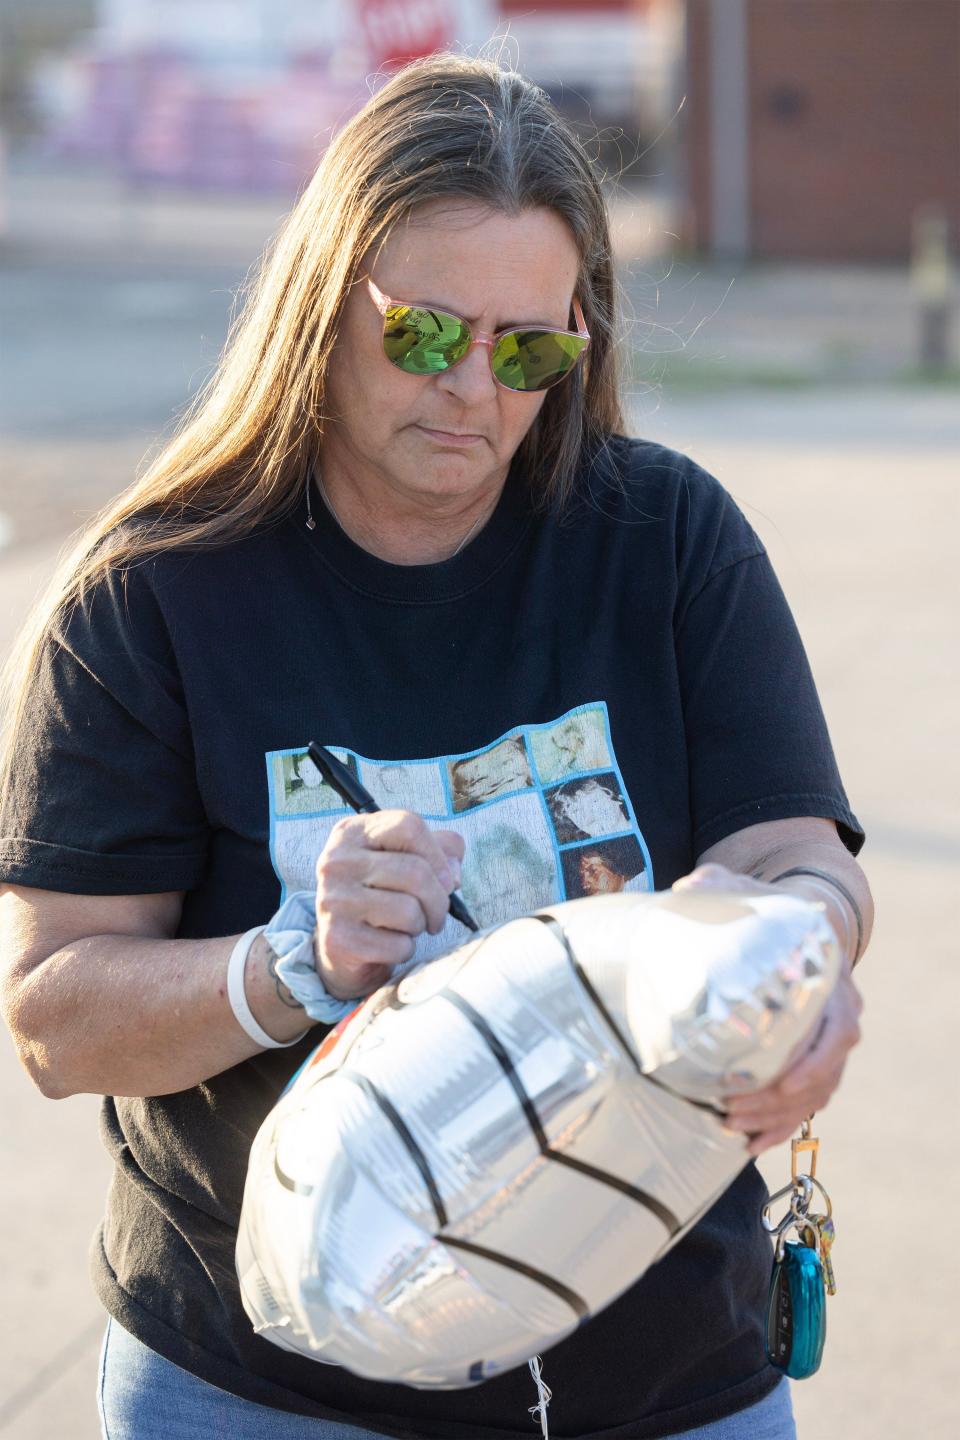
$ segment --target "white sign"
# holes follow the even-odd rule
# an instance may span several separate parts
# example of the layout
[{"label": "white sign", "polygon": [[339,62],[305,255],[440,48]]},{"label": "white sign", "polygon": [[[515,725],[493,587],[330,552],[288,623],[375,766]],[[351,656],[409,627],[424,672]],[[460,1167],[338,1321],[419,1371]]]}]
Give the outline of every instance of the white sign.
[{"label": "white sign", "polygon": [[365,33],[375,53],[374,64],[384,56],[450,43],[471,48],[482,46],[496,31],[498,8],[494,0],[99,0],[100,35],[113,52],[170,47],[221,59],[240,55],[252,60],[303,50],[335,50],[350,38]]}]

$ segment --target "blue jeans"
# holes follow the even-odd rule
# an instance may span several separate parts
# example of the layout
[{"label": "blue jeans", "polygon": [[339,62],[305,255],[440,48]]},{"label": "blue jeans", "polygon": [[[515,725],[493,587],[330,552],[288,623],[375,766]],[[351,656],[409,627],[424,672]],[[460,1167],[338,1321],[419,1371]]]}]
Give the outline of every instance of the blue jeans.
[{"label": "blue jeans", "polygon": [[[310,1418],[249,1402],[217,1388],[164,1359],[130,1335],[111,1318],[107,1325],[100,1357],[98,1401],[103,1440],[383,1440],[379,1433],[337,1422]],[[677,1434],[676,1440],[796,1440],[788,1381],[784,1380],[764,1400],[722,1420]],[[531,1427],[531,1440],[538,1434]]]}]

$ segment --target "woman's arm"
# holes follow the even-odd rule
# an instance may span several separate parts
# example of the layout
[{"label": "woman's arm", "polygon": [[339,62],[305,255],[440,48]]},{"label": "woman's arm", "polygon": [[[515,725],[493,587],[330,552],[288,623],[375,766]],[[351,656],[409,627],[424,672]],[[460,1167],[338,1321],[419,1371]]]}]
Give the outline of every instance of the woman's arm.
[{"label": "woman's arm", "polygon": [[[706,866],[723,866],[727,870],[769,884],[774,882],[801,897],[825,903],[828,918],[841,941],[849,934],[848,959],[855,965],[864,953],[872,932],[874,914],[872,898],[864,872],[840,839],[833,821],[812,816],[756,824],[734,833],[707,849],[698,859],[694,877]],[[819,877],[787,873],[798,870],[819,871]],[[831,877],[839,884],[832,886],[823,877]],[[850,900],[842,895],[847,890]]]},{"label": "woman's arm", "polygon": [[[860,1037],[859,1018],[864,1005],[850,973],[869,942],[874,919],[873,903],[865,875],[841,841],[832,821],[810,817],[755,824],[731,835],[702,853],[692,874],[675,883],[682,888],[718,888],[768,894],[771,885],[825,905],[827,916],[846,951],[842,973],[819,1024],[801,1054],[793,1056],[782,1074],[771,1084],[756,1093],[729,1098],[727,1124],[750,1135],[750,1152],[755,1155],[790,1137],[807,1117],[824,1108],[840,1082],[848,1055]],[[799,868],[819,871],[819,877],[784,874]],[[839,881],[841,890],[823,879],[825,875]]]},{"label": "woman's arm", "polygon": [[[45,1096],[58,1099],[77,1093],[149,1096],[182,1091],[261,1052],[235,1019],[227,994],[227,968],[238,936],[199,940],[173,939],[181,913],[181,893],[89,897],[16,885],[0,889],[0,1006],[26,1069]],[[391,810],[347,818],[336,825],[317,861],[316,967],[329,994],[347,999],[372,993],[414,951],[415,937],[427,930],[437,935],[447,921],[450,891],[459,884],[463,842],[457,833],[432,829],[415,813]],[[293,1039],[313,1024],[276,974],[274,954],[262,936],[256,937],[245,963],[245,991],[253,1016],[270,1037],[281,1042]]]},{"label": "woman's arm", "polygon": [[[0,954],[2,958],[2,1011],[24,1066],[40,1090],[51,1099],[86,1093],[146,1096],[180,1092],[260,1052],[234,1017],[227,996],[227,965],[238,936],[203,940],[173,939],[183,900],[179,893],[126,896],[84,896],[9,885],[0,892]],[[269,1035],[282,1042],[298,1035],[312,1023],[271,971],[274,957],[260,936],[248,954],[245,975],[246,997],[256,1020]]]}]

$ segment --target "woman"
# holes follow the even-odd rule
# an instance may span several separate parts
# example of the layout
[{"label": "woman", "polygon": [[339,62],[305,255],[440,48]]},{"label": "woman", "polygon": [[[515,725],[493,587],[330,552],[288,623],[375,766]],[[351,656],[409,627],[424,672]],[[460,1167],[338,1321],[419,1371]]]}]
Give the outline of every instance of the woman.
[{"label": "woman", "polygon": [[[25,1064],[45,1095],[99,1092],[115,1176],[94,1256],[94,1283],[111,1317],[101,1363],[101,1410],[106,1436],[527,1436],[530,1381],[525,1367],[470,1390],[430,1393],[371,1383],[278,1349],[254,1335],[239,1302],[233,1253],[248,1147],[260,1122],[341,1003],[372,991],[398,963],[461,940],[447,898],[503,834],[543,856],[545,900],[561,899],[566,841],[553,828],[550,790],[583,770],[535,763],[573,719],[591,728],[589,768],[619,795],[650,885],[785,886],[825,903],[849,961],[816,1041],[776,1085],[729,1107],[753,1154],[786,1137],[837,1088],[861,1004],[848,971],[870,937],[870,895],[853,856],[863,837],[845,799],[801,646],[762,547],[721,487],[682,455],[623,437],[613,347],[614,282],[604,202],[586,155],[539,90],[489,63],[442,55],[401,70],[338,136],[280,236],[213,381],[154,468],[98,521],[24,645],[9,744],[1,846],[6,1014]],[[765,1188],[751,1163],[703,1221],[635,1287],[544,1357],[555,1436],[792,1436],[788,1387],[765,1361],[761,1330],[771,1251],[758,1223]],[[375,794],[379,770],[410,775],[412,805],[349,817],[304,759],[309,739],[333,746]],[[305,935],[312,992],[301,995],[262,933],[284,895],[315,891],[316,930]],[[453,767],[501,748],[526,759],[513,786],[454,802]],[[521,880],[496,900],[502,920],[528,904]],[[242,998],[228,995],[228,966],[238,954]]]}]

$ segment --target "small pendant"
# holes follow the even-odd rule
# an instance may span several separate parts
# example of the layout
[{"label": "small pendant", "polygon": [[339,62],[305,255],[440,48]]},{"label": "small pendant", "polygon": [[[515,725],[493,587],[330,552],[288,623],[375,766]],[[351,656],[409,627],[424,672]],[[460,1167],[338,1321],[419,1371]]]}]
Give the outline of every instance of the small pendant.
[{"label": "small pendant", "polygon": [[316,527],[316,523],[314,519],[311,514],[307,519],[305,523],[307,529],[313,531]]}]

